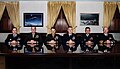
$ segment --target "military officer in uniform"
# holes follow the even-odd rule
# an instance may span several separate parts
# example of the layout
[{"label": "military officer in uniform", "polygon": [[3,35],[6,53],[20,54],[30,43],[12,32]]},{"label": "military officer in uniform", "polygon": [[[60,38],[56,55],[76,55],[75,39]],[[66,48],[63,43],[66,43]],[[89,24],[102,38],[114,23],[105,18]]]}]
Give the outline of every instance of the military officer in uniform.
[{"label": "military officer in uniform", "polygon": [[26,45],[27,51],[35,53],[38,52],[40,52],[43,44],[42,37],[41,39],[40,33],[39,35],[36,31],[36,27],[31,27],[31,32],[28,36],[25,43],[26,43]]},{"label": "military officer in uniform", "polygon": [[56,30],[53,26],[51,29],[51,34],[48,34],[46,37],[45,41],[45,45],[47,48],[47,49],[52,51],[55,52],[60,48],[62,41],[61,36],[58,34],[56,34]]},{"label": "military officer in uniform", "polygon": [[78,46],[76,34],[73,33],[73,29],[72,26],[69,26],[67,30],[67,33],[63,35],[63,47],[66,52],[71,52],[71,53],[77,50],[77,44]]},{"label": "military officer in uniform", "polygon": [[[103,29],[103,33],[99,36],[99,50],[103,52],[107,52],[107,49],[109,51],[111,47],[112,46],[110,45],[115,43],[114,37],[113,39],[113,35],[108,33],[109,32],[108,27],[104,27]],[[103,43],[104,46],[102,46]]]},{"label": "military officer in uniform", "polygon": [[19,34],[17,34],[17,28],[15,26],[12,30],[12,34],[9,34],[7,37],[5,41],[5,43],[10,51],[11,49],[12,51],[13,52],[17,52],[22,49],[23,43],[23,42]]},{"label": "military officer in uniform", "polygon": [[85,30],[85,34],[82,35],[81,46],[80,44],[81,48],[81,49],[83,52],[90,51],[92,52],[96,44],[95,40],[95,36],[94,36],[89,32],[91,31],[90,27],[86,27]]}]

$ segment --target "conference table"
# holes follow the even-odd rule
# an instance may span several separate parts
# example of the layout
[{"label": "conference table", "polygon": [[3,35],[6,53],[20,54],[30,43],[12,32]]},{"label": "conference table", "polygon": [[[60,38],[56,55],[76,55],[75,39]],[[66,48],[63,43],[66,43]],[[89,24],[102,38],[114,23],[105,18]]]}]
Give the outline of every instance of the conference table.
[{"label": "conference table", "polygon": [[0,47],[0,52],[1,50],[0,57],[0,69],[89,69],[87,68],[92,69],[109,69],[107,68],[112,69],[120,69],[120,42],[117,42],[112,48],[110,53],[100,53],[94,52],[90,53],[92,52],[84,53],[38,53],[40,54],[36,53],[11,53],[4,51],[3,52],[3,48],[7,48],[3,46],[1,42],[0,45],[3,47]]}]

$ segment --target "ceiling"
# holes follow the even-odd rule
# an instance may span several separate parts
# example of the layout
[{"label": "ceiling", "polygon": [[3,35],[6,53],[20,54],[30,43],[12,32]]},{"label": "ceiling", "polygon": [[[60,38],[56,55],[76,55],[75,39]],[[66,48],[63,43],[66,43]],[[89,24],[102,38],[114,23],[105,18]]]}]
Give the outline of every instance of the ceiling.
[{"label": "ceiling", "polygon": [[0,0],[1,1],[116,1],[114,2],[119,1],[120,1],[120,0]]}]

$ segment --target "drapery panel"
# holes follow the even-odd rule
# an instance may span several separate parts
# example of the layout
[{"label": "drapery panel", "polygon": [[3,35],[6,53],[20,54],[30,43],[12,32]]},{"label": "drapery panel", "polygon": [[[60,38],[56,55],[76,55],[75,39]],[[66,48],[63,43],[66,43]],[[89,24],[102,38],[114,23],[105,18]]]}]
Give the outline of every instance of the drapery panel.
[{"label": "drapery panel", "polygon": [[5,3],[4,2],[0,2],[0,20],[1,20],[5,7]]},{"label": "drapery panel", "polygon": [[10,19],[12,22],[15,28],[16,26],[17,28],[19,33],[20,26],[20,22],[19,9],[19,2],[8,2],[7,4],[6,2],[6,6],[8,13],[8,14],[10,18]]},{"label": "drapery panel", "polygon": [[48,2],[48,24],[47,25],[48,33],[50,33],[50,28],[54,26],[56,20],[58,15],[59,15],[59,13],[61,6],[61,2]]},{"label": "drapery panel", "polygon": [[16,26],[17,28],[19,33],[20,26],[20,22],[19,9],[19,2],[0,2],[0,21],[1,19],[5,8],[6,6],[8,14],[10,18],[10,19],[12,22],[15,28]]},{"label": "drapery panel", "polygon": [[104,2],[104,21],[103,26],[109,27],[111,23],[114,16],[115,11],[117,6],[116,2]]},{"label": "drapery panel", "polygon": [[120,2],[117,2],[118,10],[119,8],[119,14],[120,12]]},{"label": "drapery panel", "polygon": [[[76,22],[76,2],[73,1],[67,2],[68,1],[64,2],[60,1],[56,1],[54,2],[48,2],[48,22],[47,27],[48,29],[48,33],[50,33],[50,28],[53,27],[56,21],[60,11],[61,7],[62,7],[65,14],[65,16],[70,27],[71,25],[74,29],[75,28]],[[75,32],[75,29],[74,30]]]},{"label": "drapery panel", "polygon": [[65,16],[68,22],[69,26],[72,26],[73,28],[74,33],[75,32],[76,22],[76,2],[70,1],[72,2],[63,2],[62,4],[63,10],[65,14]]}]

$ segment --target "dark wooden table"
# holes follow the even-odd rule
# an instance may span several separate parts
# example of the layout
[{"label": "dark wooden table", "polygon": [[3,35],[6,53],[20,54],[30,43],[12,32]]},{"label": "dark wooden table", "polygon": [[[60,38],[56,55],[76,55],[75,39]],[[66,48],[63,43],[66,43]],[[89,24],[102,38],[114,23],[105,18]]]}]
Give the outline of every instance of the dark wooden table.
[{"label": "dark wooden table", "polygon": [[[113,48],[111,52],[112,53],[49,53],[33,54],[16,53],[8,53],[9,52],[6,49],[5,53],[0,53],[0,69],[120,69],[120,43],[116,43],[116,44]],[[7,48],[5,47],[1,47],[0,46],[0,50],[3,51],[2,49],[1,48]],[[8,52],[6,53],[6,51]]]}]

